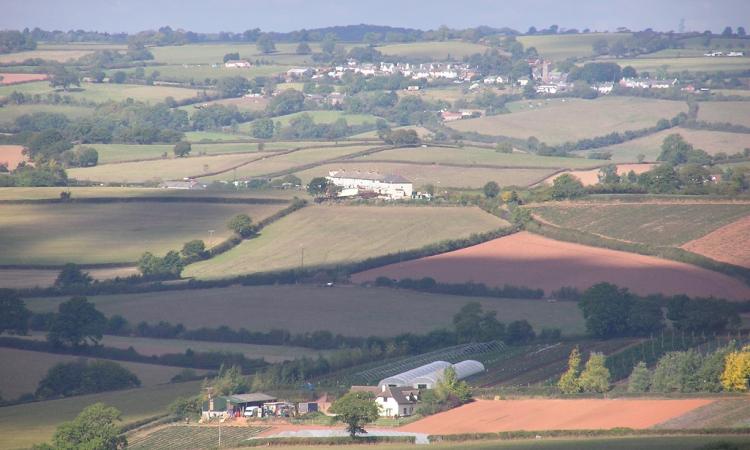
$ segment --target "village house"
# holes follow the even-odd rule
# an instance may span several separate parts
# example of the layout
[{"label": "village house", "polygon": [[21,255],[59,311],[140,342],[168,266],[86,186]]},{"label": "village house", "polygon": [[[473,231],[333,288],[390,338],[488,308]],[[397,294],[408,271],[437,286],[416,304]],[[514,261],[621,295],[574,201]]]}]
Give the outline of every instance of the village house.
[{"label": "village house", "polygon": [[309,76],[314,73],[313,69],[308,67],[303,68],[293,68],[289,69],[286,73],[287,79],[298,79],[303,78]]},{"label": "village house", "polygon": [[188,180],[176,181],[165,181],[158,186],[165,189],[190,190],[205,190],[206,186],[193,179],[186,179]]},{"label": "village house", "polygon": [[367,172],[340,170],[338,171],[331,171],[326,178],[336,186],[340,188],[339,197],[352,197],[364,194],[375,194],[381,198],[393,200],[411,198],[413,190],[413,186],[411,182],[405,178],[399,175],[389,174],[382,174],[375,172]]},{"label": "village house", "polygon": [[378,406],[380,416],[387,417],[404,417],[413,415],[416,412],[417,404],[419,400],[419,390],[408,387],[392,387],[384,386],[380,387],[374,386],[351,386],[351,392],[367,392],[373,394],[375,401]]},{"label": "village house", "polygon": [[252,66],[250,62],[245,60],[230,60],[225,62],[224,66],[227,68],[249,68]]},{"label": "village house", "polygon": [[449,111],[446,110],[441,112],[441,117],[444,122],[449,122],[453,121],[460,120],[464,117],[463,116],[461,112],[457,112]]}]

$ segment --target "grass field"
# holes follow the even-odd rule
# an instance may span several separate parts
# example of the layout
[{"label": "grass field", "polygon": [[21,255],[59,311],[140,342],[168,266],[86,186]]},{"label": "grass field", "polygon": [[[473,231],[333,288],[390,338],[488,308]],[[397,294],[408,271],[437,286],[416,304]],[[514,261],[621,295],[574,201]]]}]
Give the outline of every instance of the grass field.
[{"label": "grass field", "polygon": [[[733,448],[744,450],[750,449],[750,436],[739,435],[697,435],[689,436],[621,437],[599,438],[553,438],[518,440],[496,440],[430,444],[429,448],[436,450],[458,449],[479,450],[514,449],[521,450],[631,450],[635,449],[644,450],[699,450]],[[414,444],[380,444],[376,447],[388,450],[414,450]],[[274,448],[281,450],[309,450],[315,447],[307,446],[279,446]],[[347,450],[353,450],[361,448],[361,443],[357,445],[336,445],[336,449]],[[722,447],[715,445],[731,445]]]},{"label": "grass field", "polygon": [[[231,98],[223,99],[202,103],[199,105],[214,105],[235,106],[240,112],[259,111],[264,110],[268,103],[268,99],[261,97],[262,98],[241,97],[239,98]],[[191,116],[199,110],[194,106],[198,105],[188,105],[177,108],[187,112]]]},{"label": "grass field", "polygon": [[[99,157],[99,164],[106,163],[131,161],[143,159],[160,158],[165,152],[169,160],[178,160],[173,153],[174,145],[168,144],[162,145],[158,144],[148,145],[126,144],[87,144],[86,146],[94,147],[98,151]],[[193,158],[202,155],[214,155],[236,153],[258,153],[258,143],[228,143],[224,144],[218,143],[207,144],[203,143],[193,143],[191,154]],[[280,142],[265,143],[265,151],[270,152],[281,149],[290,149],[296,147],[298,143]],[[172,164],[166,160],[164,164]]]},{"label": "grass field", "polygon": [[90,49],[49,49],[51,50],[40,49],[36,50],[19,52],[0,55],[0,63],[20,63],[28,59],[33,59],[40,58],[46,60],[60,62],[65,62],[76,59],[94,52]]},{"label": "grass field", "polygon": [[725,122],[742,125],[750,128],[750,102],[701,102],[699,105],[698,119],[709,122]]},{"label": "grass field", "polygon": [[[246,59],[253,62],[257,59],[271,60],[281,63],[301,64],[309,59],[309,55],[294,55],[297,44],[291,43],[276,43],[277,52],[270,54],[262,54],[254,43],[222,43],[218,44],[195,44],[191,45],[155,47],[151,49],[156,61],[172,65],[190,64],[188,65],[203,64],[222,63],[224,54],[238,52],[241,59]],[[315,51],[321,51],[318,43],[310,43],[311,48]]]},{"label": "grass field", "polygon": [[[288,286],[237,286],[189,291],[157,292],[138,294],[95,296],[88,297],[106,315],[120,314],[133,324],[144,320],[150,323],[167,319],[173,323],[182,323],[188,328],[228,326],[234,328],[244,327],[253,331],[268,331],[274,328],[288,329],[294,332],[311,332],[323,329],[349,336],[393,336],[404,332],[423,333],[442,327],[451,328],[453,315],[467,302],[479,301],[485,310],[497,311],[499,320],[504,322],[527,319],[537,331],[544,327],[560,328],[565,335],[582,335],[585,330],[583,319],[575,302],[563,302],[549,303],[543,300],[518,300],[431,294],[407,290],[339,285],[331,288],[306,285]],[[25,298],[28,307],[35,312],[57,311],[57,305],[66,298]]]},{"label": "grass field", "polygon": [[619,97],[605,97],[594,100],[567,99],[545,102],[533,102],[534,108],[513,113],[451,122],[448,126],[460,131],[472,131],[490,135],[505,136],[524,139],[533,136],[548,144],[555,144],[609,134],[616,131],[620,132],[654,126],[658,120],[663,118],[670,119],[680,112],[688,111],[686,103],[674,101]]},{"label": "grass field", "polygon": [[[329,110],[315,110],[311,111],[305,111],[277,117],[273,118],[274,123],[280,123],[284,126],[288,126],[291,120],[301,115],[306,114],[312,117],[315,123],[322,124],[329,124],[341,119],[345,119],[349,125],[361,125],[365,123],[375,124],[379,117],[369,114],[348,114],[341,111]],[[249,133],[252,129],[252,122],[240,124],[239,131]]]},{"label": "grass field", "polygon": [[230,235],[225,224],[234,214],[245,213],[257,221],[284,207],[284,205],[252,205],[209,203],[159,203],[130,202],[122,203],[87,204],[77,203],[67,204],[3,205],[0,221],[0,264],[63,264],[68,262],[85,263],[128,262],[137,260],[144,251],[163,253],[171,249],[181,249],[183,243],[193,239],[203,239],[209,244],[209,230],[216,230],[212,240],[214,245]]},{"label": "grass field", "polygon": [[249,79],[261,76],[271,76],[284,73],[291,67],[287,65],[276,65],[278,64],[254,66],[247,68],[227,68],[222,65],[218,67],[213,67],[209,64],[193,65],[175,65],[157,66],[146,70],[146,74],[149,75],[155,71],[159,73],[157,79],[164,80],[182,82],[193,82],[201,84],[207,79],[218,79],[239,76]]},{"label": "grass field", "polygon": [[503,221],[476,208],[447,207],[443,208],[396,206],[392,207],[344,206],[317,206],[305,208],[284,218],[264,229],[258,238],[245,241],[235,248],[208,261],[197,263],[187,267],[183,275],[204,278],[218,278],[239,274],[299,267],[302,251],[304,251],[304,265],[332,264],[356,261],[380,255],[418,248],[431,243],[468,236],[473,233],[489,231],[508,224]]},{"label": "grass field", "polygon": [[246,139],[251,139],[251,137],[247,135],[233,133],[213,131],[189,131],[185,133],[185,140],[192,142],[209,141],[234,141]]},{"label": "grass field", "polygon": [[[17,288],[46,287],[53,285],[61,270],[45,269],[6,269],[4,268],[0,270],[0,288]],[[86,271],[94,280],[101,280],[112,279],[116,277],[125,277],[138,274],[137,268],[133,266],[127,266],[125,267],[87,269]]]},{"label": "grass field", "polygon": [[317,148],[313,147],[291,153],[274,156],[270,155],[260,160],[254,161],[232,171],[220,174],[202,178],[203,181],[220,180],[245,179],[255,177],[265,176],[269,174],[292,169],[304,165],[316,163],[331,159],[344,157],[348,155],[360,152],[372,147],[373,145],[364,146],[360,145],[358,146],[349,146]]},{"label": "grass field", "polygon": [[[672,134],[679,134],[696,148],[701,149],[712,155],[722,152],[729,154],[741,152],[746,148],[750,147],[750,134],[687,129],[683,128],[673,128],[630,141],[593,150],[599,152],[612,152],[612,162],[636,162],[639,154],[643,154],[646,161],[656,161],[661,151],[661,146],[665,138]],[[578,152],[585,155],[590,152]]]},{"label": "grass field", "polygon": [[[296,173],[304,182],[308,182],[312,177],[325,176],[331,171],[344,169],[349,170],[370,171],[382,173],[390,173],[402,175],[411,181],[415,188],[428,184],[432,184],[439,188],[479,188],[489,181],[495,181],[502,186],[527,186],[540,181],[550,175],[554,170],[549,168],[531,169],[523,169],[471,168],[444,166],[429,164],[420,164],[368,162],[363,159],[359,161],[338,162],[319,166]],[[377,159],[378,153],[371,157]]]},{"label": "grass field", "polygon": [[700,55],[701,56],[689,57],[653,57],[650,55],[644,55],[638,58],[612,60],[622,67],[631,66],[639,72],[646,71],[653,72],[664,70],[670,73],[675,73],[685,71],[695,72],[736,71],[742,71],[750,69],[750,57],[707,57]]},{"label": "grass field", "polygon": [[[228,171],[233,168],[257,158],[261,155],[247,154],[228,154],[230,155],[206,156],[194,156],[183,158],[174,158],[163,160],[155,160],[102,165],[85,168],[73,168],[67,170],[69,177],[81,180],[101,182],[130,183],[137,183],[181,179],[189,177],[198,177],[204,174]],[[219,177],[223,179],[232,179],[231,174]]]},{"label": "grass field", "polygon": [[612,238],[661,246],[678,246],[705,235],[750,213],[750,204],[627,204],[613,205],[564,203],[556,205],[534,207],[533,212],[540,215],[543,219],[559,226],[602,235]]},{"label": "grass field", "polygon": [[302,197],[306,195],[303,191],[269,189],[271,190],[247,190],[233,192],[213,191],[189,191],[155,188],[123,187],[10,187],[0,189],[0,201],[11,200],[59,199],[61,191],[70,192],[73,198],[129,197],[175,197],[200,199],[207,197],[223,197],[291,199],[295,196]]},{"label": "grass field", "polygon": [[56,93],[63,96],[67,96],[79,100],[84,100],[97,103],[103,103],[109,101],[121,101],[131,98],[141,101],[155,103],[163,101],[167,97],[172,97],[178,101],[198,96],[202,92],[198,90],[175,87],[101,83],[82,83],[80,88],[75,87],[67,91],[54,89],[45,81],[16,85],[0,86],[0,97],[5,97],[14,92],[32,95],[37,94],[44,95]]},{"label": "grass field", "polygon": [[[413,126],[408,126],[394,127],[393,130],[415,130],[420,137],[424,138],[433,134],[431,131],[423,127],[417,126],[411,125]],[[358,134],[350,137],[352,139],[361,138],[378,139],[377,132],[376,130]]]},{"label": "grass field", "polygon": [[469,42],[459,41],[446,41],[442,42],[420,42],[384,45],[376,48],[385,55],[399,56],[407,58],[412,58],[428,60],[456,60],[460,61],[464,56],[468,56],[477,53],[483,53],[490,48],[482,45]]},{"label": "grass field", "polygon": [[415,162],[422,163],[479,165],[490,165],[507,167],[522,166],[545,168],[551,167],[556,168],[586,168],[601,164],[601,162],[582,158],[571,158],[549,157],[526,153],[517,153],[509,154],[501,153],[491,149],[472,147],[460,148],[430,147],[402,148],[384,151],[355,159],[364,161],[381,160]]},{"label": "grass field", "polygon": [[[200,381],[186,383],[173,384],[67,398],[0,408],[0,448],[7,449],[28,447],[51,439],[56,427],[62,422],[74,419],[85,407],[97,402],[103,402],[120,410],[123,414],[123,420],[126,424],[164,413],[168,405],[177,397],[195,395],[200,389]],[[40,411],[48,411],[50,414],[40,414]]]},{"label": "grass field", "polygon": [[[72,362],[81,358],[77,356],[28,351],[6,348],[0,348],[0,360],[8,362],[0,365],[0,391],[5,399],[14,399],[25,393],[33,393],[42,379],[46,376],[48,370],[56,364]],[[134,373],[140,380],[143,387],[153,386],[167,383],[183,369],[178,367],[117,361],[117,363]]]},{"label": "grass field", "polygon": [[593,43],[598,40],[603,38],[610,44],[622,39],[629,37],[630,33],[589,33],[587,34],[524,36],[518,36],[517,40],[526,48],[532,47],[536,48],[539,54],[544,57],[556,61],[561,61],[573,57],[583,57],[593,55]]},{"label": "grass field", "polygon": [[[305,357],[315,357],[319,354],[325,354],[330,352],[299,347],[276,345],[265,345],[238,343],[218,342],[172,339],[164,339],[105,335],[100,342],[103,346],[125,349],[132,347],[139,353],[147,356],[174,353],[183,353],[188,349],[198,352],[224,352],[241,353],[252,359],[262,358],[271,363]],[[30,332],[29,339],[44,340],[46,335],[40,332]]]},{"label": "grass field", "polygon": [[22,105],[7,105],[0,108],[0,124],[9,123],[14,122],[16,118],[26,114],[32,114],[38,112],[44,112],[64,114],[70,118],[75,118],[87,116],[93,114],[94,110],[90,108],[76,106],[62,105],[30,104]]}]

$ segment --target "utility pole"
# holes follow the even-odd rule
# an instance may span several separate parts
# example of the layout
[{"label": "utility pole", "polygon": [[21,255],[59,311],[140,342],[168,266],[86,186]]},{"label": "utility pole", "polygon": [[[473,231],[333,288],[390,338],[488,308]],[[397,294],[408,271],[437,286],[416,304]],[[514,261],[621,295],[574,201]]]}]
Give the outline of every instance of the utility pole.
[{"label": "utility pole", "polygon": [[303,271],[304,269],[304,246],[301,245],[300,248],[301,253],[300,256],[300,271]]}]

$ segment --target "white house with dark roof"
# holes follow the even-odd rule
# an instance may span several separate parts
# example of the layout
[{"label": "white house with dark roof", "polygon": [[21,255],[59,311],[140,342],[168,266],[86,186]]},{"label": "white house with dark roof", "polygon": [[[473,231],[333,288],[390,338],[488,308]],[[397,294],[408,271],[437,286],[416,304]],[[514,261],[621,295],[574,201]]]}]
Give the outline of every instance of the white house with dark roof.
[{"label": "white house with dark roof", "polygon": [[381,197],[389,199],[407,199],[412,197],[413,185],[409,180],[399,175],[391,174],[383,174],[376,172],[349,170],[330,171],[327,179],[336,186],[342,188],[338,196],[354,196],[366,193],[373,193]]},{"label": "white house with dark roof", "polygon": [[372,386],[351,386],[351,392],[367,392],[373,394],[375,401],[379,408],[379,412],[380,416],[389,417],[401,417],[413,415],[416,411],[419,398],[419,390],[409,387],[392,387],[384,386],[380,387]]}]

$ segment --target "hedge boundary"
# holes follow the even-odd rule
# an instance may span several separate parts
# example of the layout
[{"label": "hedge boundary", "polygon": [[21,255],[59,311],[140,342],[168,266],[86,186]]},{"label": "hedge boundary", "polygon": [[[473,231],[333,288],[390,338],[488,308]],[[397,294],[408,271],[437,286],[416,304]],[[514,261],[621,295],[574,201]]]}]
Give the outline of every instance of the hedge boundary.
[{"label": "hedge boundary", "polygon": [[415,444],[416,436],[358,436],[354,438],[346,436],[331,436],[329,437],[294,437],[262,438],[252,438],[240,443],[235,446],[238,447],[285,446],[295,445],[316,446],[345,445],[363,445],[387,443],[402,443]]}]

